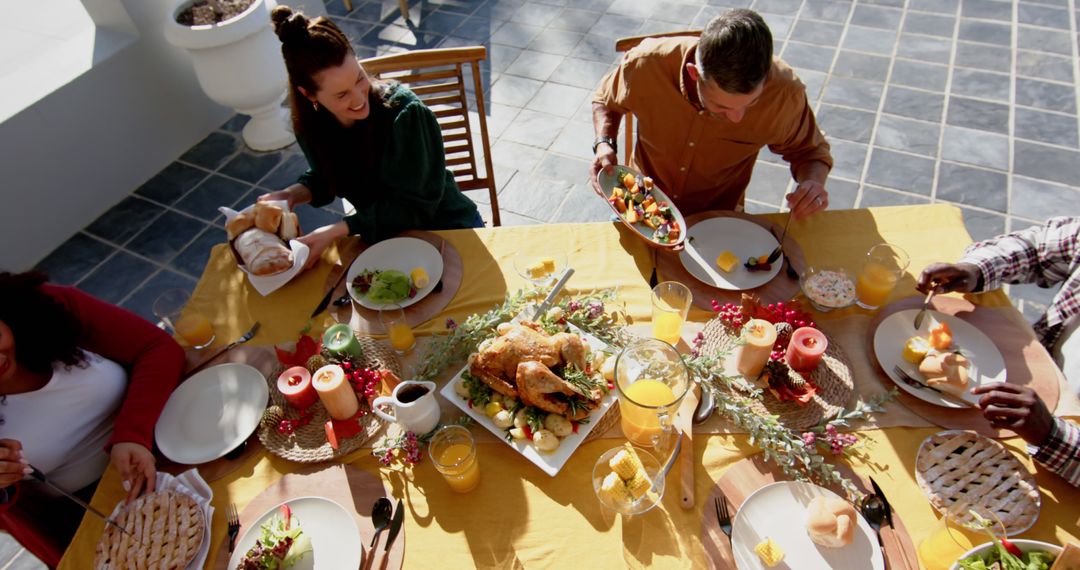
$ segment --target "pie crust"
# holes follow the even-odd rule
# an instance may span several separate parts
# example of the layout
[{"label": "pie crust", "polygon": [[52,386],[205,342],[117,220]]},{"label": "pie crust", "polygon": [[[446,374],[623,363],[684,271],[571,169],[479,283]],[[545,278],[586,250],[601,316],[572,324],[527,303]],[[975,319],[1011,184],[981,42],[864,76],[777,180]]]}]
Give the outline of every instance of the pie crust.
[{"label": "pie crust", "polygon": [[145,495],[137,499],[128,507],[121,507],[112,519],[119,525],[129,531],[131,535],[123,533],[111,525],[106,525],[105,530],[98,544],[94,566],[98,569],[150,568],[176,570],[184,569],[196,556],[202,543],[205,527],[205,516],[201,507],[190,496],[174,491],[163,491]]},{"label": "pie crust", "polygon": [[[1009,535],[1018,534],[1030,528],[1037,519],[1041,506],[1040,494],[1033,478],[1023,464],[1000,444],[988,438],[964,431],[945,431],[930,436],[921,445],[916,458],[916,480],[934,507],[942,513],[955,505],[960,508],[969,505],[984,507],[996,515]],[[972,517],[968,516],[960,522],[969,522]]]}]

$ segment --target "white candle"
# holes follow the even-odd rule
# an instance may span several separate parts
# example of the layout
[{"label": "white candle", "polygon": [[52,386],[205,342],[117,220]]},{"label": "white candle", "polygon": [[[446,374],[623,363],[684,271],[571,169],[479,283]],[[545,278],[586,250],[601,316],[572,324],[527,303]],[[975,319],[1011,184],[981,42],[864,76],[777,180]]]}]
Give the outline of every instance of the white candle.
[{"label": "white candle", "polygon": [[777,337],[775,325],[768,321],[761,319],[752,319],[745,324],[742,331],[742,337],[743,343],[737,356],[737,368],[739,373],[750,379],[757,378],[768,361]]},{"label": "white candle", "polygon": [[353,417],[359,409],[359,403],[354,390],[350,383],[346,381],[343,369],[339,365],[331,364],[319,368],[314,375],[312,382],[321,400],[332,418],[338,420],[343,420]]}]

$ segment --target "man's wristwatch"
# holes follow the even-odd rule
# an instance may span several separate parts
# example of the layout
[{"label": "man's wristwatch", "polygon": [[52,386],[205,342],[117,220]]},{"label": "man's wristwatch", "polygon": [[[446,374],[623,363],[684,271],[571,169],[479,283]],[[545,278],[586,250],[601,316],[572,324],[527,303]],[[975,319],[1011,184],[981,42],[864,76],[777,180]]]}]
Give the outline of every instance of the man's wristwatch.
[{"label": "man's wristwatch", "polygon": [[606,137],[597,137],[592,146],[592,151],[595,156],[597,147],[601,144],[606,144],[610,146],[615,154],[618,155],[618,149],[617,144],[612,138]]}]

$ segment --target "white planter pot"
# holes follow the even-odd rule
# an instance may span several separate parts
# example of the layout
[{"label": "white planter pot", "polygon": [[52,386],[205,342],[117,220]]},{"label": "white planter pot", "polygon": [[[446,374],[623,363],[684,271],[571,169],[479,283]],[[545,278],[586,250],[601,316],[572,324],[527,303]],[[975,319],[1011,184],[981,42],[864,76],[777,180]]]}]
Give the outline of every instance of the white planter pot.
[{"label": "white planter pot", "polygon": [[240,15],[220,24],[199,26],[185,26],[176,22],[175,16],[193,0],[174,0],[171,9],[166,12],[165,36],[172,45],[189,50],[200,86],[213,101],[253,117],[243,129],[244,142],[254,150],[272,150],[287,146],[295,141],[286,109],[281,106],[288,87],[287,75],[280,49],[280,43],[272,28],[270,12],[277,3],[273,0],[259,0]]}]

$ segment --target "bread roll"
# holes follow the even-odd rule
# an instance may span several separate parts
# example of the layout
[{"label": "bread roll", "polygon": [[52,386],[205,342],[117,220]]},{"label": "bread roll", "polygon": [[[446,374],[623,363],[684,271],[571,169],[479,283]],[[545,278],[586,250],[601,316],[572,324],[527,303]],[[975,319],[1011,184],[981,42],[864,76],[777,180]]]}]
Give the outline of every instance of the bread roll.
[{"label": "bread roll", "polygon": [[257,202],[254,207],[255,223],[256,227],[272,234],[276,234],[282,219],[284,211],[281,207],[264,202]]},{"label": "bread roll", "polygon": [[850,544],[853,539],[857,523],[856,513],[854,507],[846,501],[834,497],[816,496],[808,506],[807,531],[812,541],[821,546],[832,548],[839,548]]},{"label": "bread roll", "polygon": [[968,387],[970,360],[958,353],[950,352],[948,353],[937,353],[929,355],[920,363],[919,370],[927,379],[927,384],[941,390],[957,395],[963,395]]},{"label": "bread roll", "polygon": [[292,253],[284,244],[278,236],[256,227],[250,229],[239,236],[233,243],[235,249],[242,259],[249,272],[257,276],[267,276],[282,272],[290,268],[293,262]]},{"label": "bread roll", "polygon": [[226,223],[226,228],[228,239],[232,240],[234,239],[245,231],[253,227],[255,223],[254,215],[250,213],[240,213]]},{"label": "bread roll", "polygon": [[283,240],[287,242],[300,236],[300,228],[298,218],[296,212],[288,212],[283,216],[280,229],[278,233]]}]

